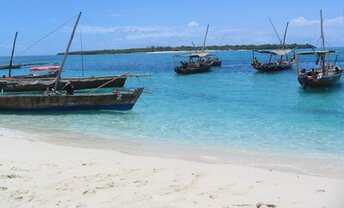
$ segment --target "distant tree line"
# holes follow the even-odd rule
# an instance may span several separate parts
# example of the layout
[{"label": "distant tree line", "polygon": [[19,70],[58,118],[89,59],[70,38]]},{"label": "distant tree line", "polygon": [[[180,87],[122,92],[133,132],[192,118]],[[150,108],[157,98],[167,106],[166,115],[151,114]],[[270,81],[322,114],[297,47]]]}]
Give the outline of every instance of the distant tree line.
[{"label": "distant tree line", "polygon": [[[200,51],[203,47],[183,46],[172,47],[170,46],[152,46],[150,47],[142,48],[120,49],[93,50],[89,51],[76,51],[68,53],[71,55],[84,55],[105,54],[114,54],[137,53],[155,52],[174,51]],[[276,49],[280,49],[282,45],[276,44],[272,44],[254,45],[227,45],[219,46],[215,45],[206,47],[206,50],[255,50]],[[297,48],[301,49],[308,48],[316,48],[312,45],[308,44],[298,44],[286,44],[285,47],[291,49]],[[59,53],[56,55],[62,55],[65,53]]]}]

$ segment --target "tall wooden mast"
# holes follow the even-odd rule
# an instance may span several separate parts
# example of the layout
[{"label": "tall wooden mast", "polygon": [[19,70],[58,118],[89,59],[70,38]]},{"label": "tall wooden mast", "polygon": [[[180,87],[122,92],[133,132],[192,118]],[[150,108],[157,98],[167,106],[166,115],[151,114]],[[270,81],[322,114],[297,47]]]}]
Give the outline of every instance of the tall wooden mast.
[{"label": "tall wooden mast", "polygon": [[17,33],[16,31],[15,36],[12,49],[10,60],[9,67],[9,75],[7,76],[11,77],[11,71],[13,59],[15,49],[16,43],[18,32]]},{"label": "tall wooden mast", "polygon": [[65,64],[66,59],[68,55],[71,44],[74,37],[75,32],[81,16],[82,12],[80,12],[77,18],[77,20],[72,31],[72,33],[66,49],[63,59],[61,64],[60,69],[58,72],[58,74],[55,80],[55,83],[54,90],[57,91],[59,80],[60,80],[62,71]]},{"label": "tall wooden mast", "polygon": [[208,33],[209,25],[208,23],[207,27],[204,40],[202,50],[203,53],[204,51],[206,42]]},{"label": "tall wooden mast", "polygon": [[323,27],[323,21],[322,10],[320,10],[320,18],[321,28],[321,32],[322,46],[322,50],[325,50],[325,41]]}]

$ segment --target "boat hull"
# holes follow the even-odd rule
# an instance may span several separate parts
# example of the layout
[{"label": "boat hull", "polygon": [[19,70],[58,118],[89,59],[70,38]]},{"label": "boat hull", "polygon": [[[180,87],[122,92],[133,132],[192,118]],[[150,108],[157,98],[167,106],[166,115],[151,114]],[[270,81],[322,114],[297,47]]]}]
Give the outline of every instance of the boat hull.
[{"label": "boat hull", "polygon": [[222,61],[218,60],[214,61],[213,59],[211,66],[216,67],[221,67],[222,63]]},{"label": "boat hull", "polygon": [[[79,78],[64,78],[60,80],[59,85],[59,89],[63,88],[67,82],[70,82],[75,90],[89,89],[96,88],[107,83],[104,87],[106,88],[113,87],[124,87],[127,77],[107,76],[109,77],[101,77]],[[54,79],[30,79],[26,82],[21,79],[15,80],[17,79],[8,80],[0,81],[0,88],[5,92],[16,92],[39,91],[45,91],[50,85],[54,83]]]},{"label": "boat hull", "polygon": [[87,110],[121,110],[123,111],[132,109],[138,99],[143,92],[143,88],[139,88],[134,91],[122,92],[117,91],[111,94],[90,94],[68,95],[26,95],[22,96],[18,95],[6,96],[0,96],[0,111],[64,111]]},{"label": "boat hull", "polygon": [[334,85],[338,83],[341,77],[341,73],[333,75],[328,75],[317,78],[307,78],[307,76],[303,76],[299,75],[298,78],[298,80],[301,86],[302,86],[305,88],[313,88],[328,87]]},{"label": "boat hull", "polygon": [[284,63],[282,64],[262,64],[258,66],[253,64],[250,64],[259,72],[272,72],[284,70],[291,69],[292,65],[291,63]]},{"label": "boat hull", "polygon": [[189,66],[183,67],[179,66],[175,68],[175,72],[179,74],[188,74],[201,73],[210,72],[211,70],[211,65],[203,65],[199,66]]}]

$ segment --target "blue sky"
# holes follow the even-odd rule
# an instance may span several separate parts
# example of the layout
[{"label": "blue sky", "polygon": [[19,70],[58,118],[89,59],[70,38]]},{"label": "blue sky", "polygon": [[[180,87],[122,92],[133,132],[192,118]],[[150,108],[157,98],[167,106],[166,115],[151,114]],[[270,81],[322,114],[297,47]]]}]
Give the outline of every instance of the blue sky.
[{"label": "blue sky", "polygon": [[24,50],[30,45],[74,16],[81,10],[84,14],[78,28],[78,33],[73,43],[72,50],[80,50],[80,31],[82,31],[85,50],[102,49],[117,49],[156,46],[168,46],[191,45],[191,40],[197,45],[201,45],[207,24],[211,24],[207,44],[210,45],[219,45],[224,36],[223,44],[254,44],[279,43],[268,18],[270,17],[282,37],[286,21],[290,22],[287,39],[287,43],[308,43],[320,46],[319,12],[322,8],[325,21],[325,29],[326,41],[329,46],[344,46],[344,1],[334,0],[323,1],[313,0],[298,1],[294,0],[285,1],[271,0],[242,0],[238,1],[226,0],[173,0],[54,0],[32,0],[28,1],[20,0],[1,0],[0,55],[9,55],[15,31],[19,32],[16,55],[51,54],[64,51],[74,20],[40,43],[31,48]]}]

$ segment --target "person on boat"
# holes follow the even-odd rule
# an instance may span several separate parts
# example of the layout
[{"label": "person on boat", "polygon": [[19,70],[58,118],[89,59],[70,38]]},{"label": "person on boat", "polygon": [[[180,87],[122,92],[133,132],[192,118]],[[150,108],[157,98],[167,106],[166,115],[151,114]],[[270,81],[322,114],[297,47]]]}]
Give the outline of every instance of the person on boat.
[{"label": "person on boat", "polygon": [[52,85],[48,86],[48,87],[45,92],[44,94],[46,95],[57,94],[55,91],[54,87],[55,86]]},{"label": "person on boat", "polygon": [[305,75],[306,77],[306,69],[303,68],[300,73],[300,76],[304,77]]},{"label": "person on boat", "polygon": [[314,68],[312,68],[310,72],[310,76],[312,76],[314,78],[318,77],[317,76],[317,75]]},{"label": "person on boat", "polygon": [[253,65],[258,66],[260,65],[260,62],[256,59],[258,58],[254,57],[253,64]]},{"label": "person on boat", "polygon": [[187,63],[183,61],[181,61],[181,65],[182,67],[186,67],[187,65]]},{"label": "person on boat", "polygon": [[64,87],[64,88],[66,91],[66,95],[73,95],[74,93],[74,88],[69,81],[68,81]]}]

